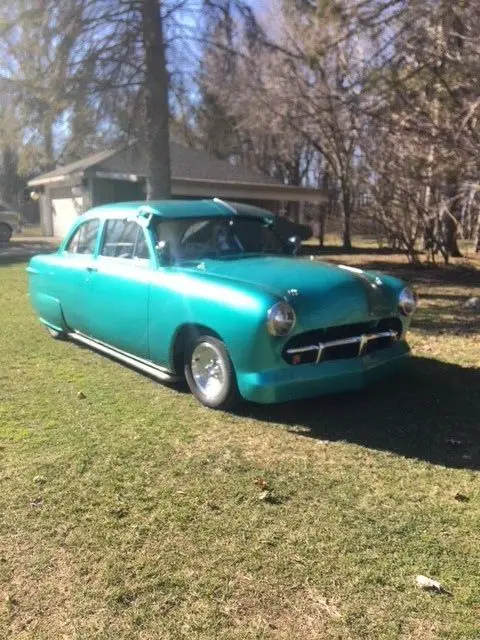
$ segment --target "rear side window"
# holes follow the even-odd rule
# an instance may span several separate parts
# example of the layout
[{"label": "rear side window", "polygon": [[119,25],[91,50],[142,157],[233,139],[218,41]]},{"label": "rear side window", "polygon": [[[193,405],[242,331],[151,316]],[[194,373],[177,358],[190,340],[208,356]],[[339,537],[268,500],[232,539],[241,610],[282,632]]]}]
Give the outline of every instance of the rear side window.
[{"label": "rear side window", "polygon": [[101,255],[108,257],[126,259],[148,260],[150,256],[143,228],[137,223],[133,221],[119,220],[108,220],[106,224]]},{"label": "rear side window", "polygon": [[76,231],[70,240],[66,248],[67,253],[82,254],[86,255],[94,253],[99,227],[99,219],[93,219],[82,224]]}]

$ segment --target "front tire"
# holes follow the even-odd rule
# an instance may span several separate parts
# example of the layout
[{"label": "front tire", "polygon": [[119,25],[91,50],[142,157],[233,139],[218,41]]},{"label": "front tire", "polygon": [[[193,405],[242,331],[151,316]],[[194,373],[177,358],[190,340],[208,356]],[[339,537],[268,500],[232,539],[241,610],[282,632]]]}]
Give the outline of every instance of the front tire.
[{"label": "front tire", "polygon": [[13,232],[11,227],[5,223],[0,223],[0,244],[7,243],[10,241]]},{"label": "front tire", "polygon": [[225,345],[221,340],[209,335],[204,335],[196,338],[192,341],[186,351],[184,371],[187,383],[193,395],[204,405],[213,409],[229,410],[239,403],[240,399],[234,368]]}]

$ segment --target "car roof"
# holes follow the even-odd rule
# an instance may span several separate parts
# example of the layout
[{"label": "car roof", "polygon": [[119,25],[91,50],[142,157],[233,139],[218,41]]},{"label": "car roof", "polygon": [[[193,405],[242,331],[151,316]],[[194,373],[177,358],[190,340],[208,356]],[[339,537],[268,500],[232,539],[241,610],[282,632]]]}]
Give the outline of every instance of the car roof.
[{"label": "car roof", "polygon": [[154,216],[165,219],[181,219],[211,217],[231,217],[237,215],[266,219],[271,219],[275,217],[273,213],[267,210],[248,204],[226,201],[215,198],[213,199],[191,200],[178,200],[144,201],[113,203],[92,208],[83,215],[84,218],[123,218],[136,215],[149,216]]}]

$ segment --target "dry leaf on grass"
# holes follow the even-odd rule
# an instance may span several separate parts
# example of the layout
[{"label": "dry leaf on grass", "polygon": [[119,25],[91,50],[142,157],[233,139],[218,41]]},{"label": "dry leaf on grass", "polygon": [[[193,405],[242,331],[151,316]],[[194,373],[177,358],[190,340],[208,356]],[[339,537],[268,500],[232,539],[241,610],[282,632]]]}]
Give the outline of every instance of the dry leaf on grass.
[{"label": "dry leaf on grass", "polygon": [[476,296],[472,297],[465,303],[465,307],[476,311],[480,311],[480,298]]},{"label": "dry leaf on grass", "polygon": [[269,486],[268,482],[264,479],[260,477],[256,477],[254,481],[254,484],[258,487],[263,491],[264,491],[268,490]]},{"label": "dry leaf on grass", "polygon": [[430,591],[434,592],[449,595],[453,595],[445,589],[441,583],[437,581],[422,575],[416,575],[416,582],[417,586],[424,590]]},{"label": "dry leaf on grass", "polygon": [[265,502],[272,505],[278,505],[282,504],[283,500],[283,499],[276,495],[271,491],[270,490],[266,490],[261,492],[258,497],[260,501]]}]

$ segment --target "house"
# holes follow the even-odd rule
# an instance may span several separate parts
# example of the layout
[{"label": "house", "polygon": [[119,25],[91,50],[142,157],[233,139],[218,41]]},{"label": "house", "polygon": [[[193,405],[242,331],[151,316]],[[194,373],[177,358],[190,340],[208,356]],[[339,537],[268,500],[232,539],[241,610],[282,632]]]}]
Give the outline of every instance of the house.
[{"label": "house", "polygon": [[[76,217],[90,207],[113,202],[143,200],[146,196],[146,183],[148,176],[146,150],[140,143],[135,142],[120,148],[102,151],[84,159],[56,169],[29,181],[28,185],[40,195],[40,216],[43,235],[63,238]],[[192,149],[175,141],[171,141],[172,198],[207,198],[216,197],[244,202],[264,207],[278,214],[294,203],[322,203],[325,198],[322,190],[288,186],[242,166],[236,166],[212,156],[205,152]],[[304,226],[303,236],[309,235]]]}]

